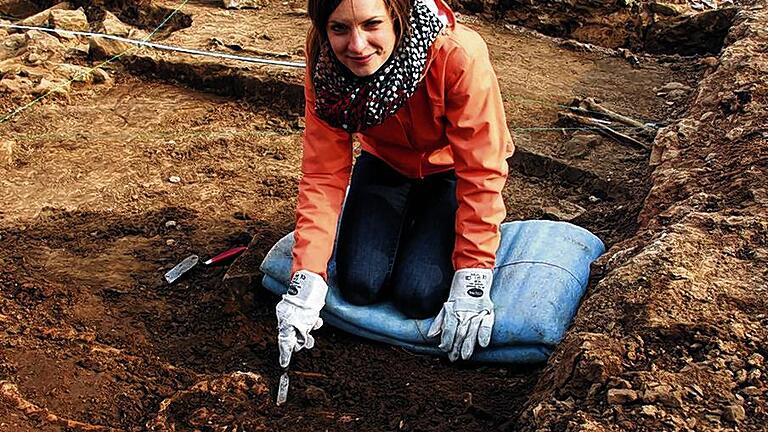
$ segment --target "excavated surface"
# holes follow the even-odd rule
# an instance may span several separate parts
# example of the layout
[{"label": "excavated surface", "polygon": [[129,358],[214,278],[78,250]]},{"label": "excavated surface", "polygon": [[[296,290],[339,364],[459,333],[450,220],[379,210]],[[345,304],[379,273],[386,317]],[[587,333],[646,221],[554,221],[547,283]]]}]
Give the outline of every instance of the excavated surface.
[{"label": "excavated surface", "polygon": [[[0,430],[458,430],[650,430],[727,427],[756,431],[765,421],[765,299],[766,273],[765,117],[758,114],[765,105],[765,64],[751,60],[761,45],[743,45],[767,22],[764,15],[750,10],[723,59],[639,56],[639,63],[611,50],[591,49],[468,16],[461,18],[486,37],[502,89],[508,121],[519,145],[504,194],[510,220],[544,218],[572,221],[597,233],[612,249],[596,268],[590,293],[571,333],[546,368],[456,365],[361,339],[326,327],[317,332],[318,347],[296,356],[288,405],[276,408],[273,404],[278,374],[273,309],[277,299],[258,286],[258,262],[274,242],[292,228],[301,153],[301,71],[141,49],[124,55],[121,66],[105,65],[106,75],[92,74],[58,89],[77,69],[95,64],[86,55],[110,54],[121,46],[85,46],[86,40],[0,34],[3,44],[0,106],[5,114],[52,90],[51,94],[0,126],[0,414]],[[213,2],[188,2],[174,31],[163,36],[164,44],[301,62],[305,20],[297,4],[264,1],[260,9],[227,10]],[[636,119],[666,125],[648,154],[557,119],[573,97],[595,97],[606,107]],[[208,257],[229,247],[247,244],[250,250],[231,267],[197,268],[175,285],[166,285],[161,275],[190,253]],[[153,13],[137,13],[136,4],[105,5],[139,34],[150,32],[159,10],[171,10],[178,4],[155,1]],[[616,390],[635,390],[635,400],[617,403],[617,396]],[[101,16],[90,7],[84,13],[92,27]]]}]

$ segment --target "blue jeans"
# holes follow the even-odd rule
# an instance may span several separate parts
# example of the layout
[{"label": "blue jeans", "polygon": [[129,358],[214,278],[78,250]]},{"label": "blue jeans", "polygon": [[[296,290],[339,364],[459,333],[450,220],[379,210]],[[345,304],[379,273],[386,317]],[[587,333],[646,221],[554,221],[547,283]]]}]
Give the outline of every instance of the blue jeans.
[{"label": "blue jeans", "polygon": [[422,179],[412,179],[404,176],[373,155],[363,152],[356,161],[340,224],[336,254],[338,287],[346,300],[356,305],[367,305],[389,297],[400,311],[410,318],[426,318],[435,315],[447,298],[454,272],[452,261],[455,237],[456,193],[456,179],[454,171],[433,174]]}]

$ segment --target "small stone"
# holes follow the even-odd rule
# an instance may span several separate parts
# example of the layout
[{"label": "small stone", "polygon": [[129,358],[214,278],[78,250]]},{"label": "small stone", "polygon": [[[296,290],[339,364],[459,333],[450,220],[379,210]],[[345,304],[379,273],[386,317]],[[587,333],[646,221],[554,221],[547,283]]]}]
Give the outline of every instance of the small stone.
[{"label": "small stone", "polygon": [[666,425],[673,426],[676,428],[673,430],[680,430],[686,426],[685,422],[681,417],[672,415],[670,416],[662,422]]},{"label": "small stone", "polygon": [[736,372],[734,377],[736,381],[736,382],[740,384],[745,382],[747,379],[747,371],[743,369],[740,370]]},{"label": "small stone", "polygon": [[558,149],[557,154],[560,157],[568,159],[580,159],[585,157],[599,144],[601,139],[599,136],[591,134],[576,134],[566,142]]},{"label": "small stone", "polygon": [[97,68],[98,69],[94,69],[91,73],[93,80],[94,83],[107,83],[111,81],[111,78],[109,74],[105,71],[103,69]]},{"label": "small stone", "polygon": [[16,146],[16,142],[11,140],[0,140],[0,166],[5,165],[10,165],[14,159],[13,155],[14,151],[14,147]]},{"label": "small stone", "polygon": [[[0,53],[2,50],[10,52],[14,52],[26,47],[27,41],[25,35],[21,34],[12,34],[12,35],[5,37],[0,44]],[[7,74],[9,64],[4,63],[0,63],[1,70],[6,71]]]},{"label": "small stone", "polygon": [[708,420],[708,421],[717,425],[719,425],[721,421],[721,417],[719,415],[713,414],[705,414],[704,418]]},{"label": "small stone", "polygon": [[633,402],[637,400],[638,396],[636,391],[629,389],[610,389],[607,393],[607,399],[608,403],[612,405],[619,404],[624,404]]},{"label": "small stone", "polygon": [[687,387],[688,393],[695,397],[703,398],[704,394],[703,389],[699,386],[695,384],[692,385]]},{"label": "small stone", "polygon": [[44,78],[40,80],[38,85],[32,89],[32,93],[36,96],[49,95],[67,95],[71,88],[69,83],[65,81],[57,82],[51,81]]},{"label": "small stone", "polygon": [[74,10],[60,10],[51,10],[49,21],[51,27],[58,29],[74,31],[89,31],[89,26],[86,15],[82,9]]},{"label": "small stone", "polygon": [[125,55],[134,52],[134,45],[125,42],[102,38],[91,38],[89,41],[89,55],[97,60],[110,58],[119,55]]},{"label": "small stone", "polygon": [[741,392],[746,395],[751,396],[759,396],[764,392],[758,388],[754,386],[749,386],[742,389]]},{"label": "small stone", "polygon": [[168,179],[169,182],[172,183],[176,184],[181,182],[181,178],[177,176],[170,176]]},{"label": "small stone", "polygon": [[622,378],[614,377],[613,377],[609,379],[608,384],[607,384],[609,388],[624,389],[632,389],[632,386],[630,382]]},{"label": "small stone", "polygon": [[588,200],[592,203],[597,203],[601,201],[600,198],[597,197],[593,195],[590,195],[588,198]]},{"label": "small stone", "polygon": [[77,57],[87,57],[89,50],[89,45],[86,43],[82,43],[72,46],[68,46],[66,52],[66,57],[72,58]]},{"label": "small stone", "polygon": [[762,372],[758,369],[752,369],[749,373],[747,379],[751,382],[755,382],[759,380],[762,376]]},{"label": "small stone", "polygon": [[586,212],[586,210],[580,206],[566,201],[560,201],[559,206],[549,206],[542,208],[543,216],[548,219],[558,221],[570,221],[580,216]]},{"label": "small stone", "polygon": [[51,9],[47,9],[34,15],[28,17],[18,22],[19,25],[26,26],[40,27],[49,23]]},{"label": "small stone", "polygon": [[55,70],[58,75],[70,80],[74,82],[85,83],[90,82],[92,79],[89,68],[64,63],[57,66]]},{"label": "small stone", "polygon": [[170,239],[166,240],[166,245],[171,246],[175,245],[176,243],[177,242],[173,239]]},{"label": "small stone", "polygon": [[645,405],[641,407],[641,413],[646,416],[651,417],[655,417],[658,413],[658,409],[656,406],[650,405]]},{"label": "small stone", "polygon": [[683,90],[673,90],[666,94],[667,99],[675,99],[673,100],[681,99],[687,96],[688,92],[687,92]]},{"label": "small stone", "polygon": [[288,15],[295,16],[301,16],[299,17],[307,16],[308,14],[307,10],[302,8],[293,8],[295,9],[291,9],[288,13]]},{"label": "small stone", "polygon": [[[537,406],[533,408],[531,412],[532,412],[534,419],[534,420],[539,421],[540,417],[547,412],[546,408],[548,408],[548,404],[542,402],[537,405]],[[544,413],[541,412],[544,411]]]},{"label": "small stone", "polygon": [[329,399],[326,392],[322,389],[318,387],[312,385],[308,385],[305,391],[305,395],[309,401],[315,404],[322,404],[326,403]]},{"label": "small stone", "polygon": [[748,358],[747,363],[752,366],[758,367],[762,366],[764,362],[764,358],[761,354],[757,353],[754,353]]},{"label": "small stone", "polygon": [[688,92],[692,90],[691,88],[681,83],[677,82],[669,82],[663,86],[658,90],[661,92],[665,92],[667,93],[676,90],[682,90],[686,92]]},{"label": "small stone", "polygon": [[113,14],[107,11],[104,16],[101,23],[96,29],[99,30],[103,33],[124,37],[129,36],[131,30],[131,26],[122,22]]},{"label": "small stone", "polygon": [[682,407],[682,398],[679,392],[674,390],[671,385],[660,385],[647,390],[646,390],[643,396],[643,400],[647,403],[652,403],[657,402],[670,407]]},{"label": "small stone", "polygon": [[702,64],[708,67],[714,67],[718,66],[719,62],[718,58],[716,57],[710,56],[704,58],[700,60],[701,64]]},{"label": "small stone", "polygon": [[36,53],[29,53],[26,59],[27,63],[31,65],[36,65],[42,62],[44,59],[43,57]]},{"label": "small stone", "polygon": [[174,228],[177,226],[177,222],[173,220],[169,220],[165,223],[165,227],[168,228]]},{"label": "small stone", "polygon": [[676,126],[678,134],[680,135],[685,139],[690,139],[697,131],[701,123],[692,119],[682,119]]},{"label": "small stone", "polygon": [[740,405],[731,405],[724,408],[722,416],[728,421],[733,422],[739,422],[745,419],[746,415],[745,409]]},{"label": "small stone", "polygon": [[725,136],[728,140],[733,141],[740,139],[744,132],[742,128],[738,127],[736,127],[728,132]]}]

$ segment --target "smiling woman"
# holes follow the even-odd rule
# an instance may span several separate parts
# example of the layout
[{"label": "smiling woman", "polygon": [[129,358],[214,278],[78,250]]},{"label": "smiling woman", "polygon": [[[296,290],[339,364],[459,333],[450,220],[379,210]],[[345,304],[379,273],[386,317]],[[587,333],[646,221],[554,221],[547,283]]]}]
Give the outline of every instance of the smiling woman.
[{"label": "smiling woman", "polygon": [[368,76],[377,71],[389,57],[393,50],[397,39],[393,22],[388,9],[383,1],[374,1],[360,2],[356,9],[354,1],[343,1],[333,12],[329,18],[326,28],[326,33],[331,47],[337,59],[354,74],[360,77]]},{"label": "smiling woman", "polygon": [[[407,318],[428,318],[440,313],[429,333],[431,337],[442,334],[440,346],[453,359],[470,357],[476,345],[488,346],[494,321],[494,306],[490,296],[496,252],[500,239],[499,225],[506,215],[501,193],[507,177],[507,159],[513,150],[497,81],[484,41],[472,30],[456,22],[453,13],[442,0],[308,0],[308,10],[312,23],[307,42],[308,64],[305,86],[306,116],[292,271],[292,287],[277,307],[281,365],[288,366],[292,352],[315,345],[310,332],[323,324],[319,317],[327,292],[327,267],[336,242],[337,283],[343,296],[354,305],[369,305],[389,298]],[[352,135],[362,143],[362,153],[353,166]]]},{"label": "smiling woman", "polygon": [[[335,0],[329,1],[308,1],[308,13],[313,22],[307,37],[308,52],[310,61],[315,61],[318,57],[321,46],[324,42],[336,39],[330,43],[344,50],[345,33],[362,27],[363,35],[367,33],[374,33],[373,38],[376,43],[386,38],[388,43],[394,35],[394,41],[389,48],[389,54],[399,43],[403,33],[409,33],[409,24],[408,17],[411,6],[411,0],[397,0],[354,2]],[[331,15],[336,23],[331,22]],[[381,62],[387,61],[387,56]],[[338,55],[335,47],[334,52]]]}]

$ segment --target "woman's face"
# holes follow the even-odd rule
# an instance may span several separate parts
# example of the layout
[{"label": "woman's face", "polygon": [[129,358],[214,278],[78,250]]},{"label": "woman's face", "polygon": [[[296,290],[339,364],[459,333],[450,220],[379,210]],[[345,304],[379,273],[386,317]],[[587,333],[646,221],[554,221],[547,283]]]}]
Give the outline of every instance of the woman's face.
[{"label": "woman's face", "polygon": [[373,74],[386,62],[394,49],[396,38],[393,21],[384,0],[343,0],[330,16],[328,22],[326,30],[331,47],[339,61],[343,64],[354,74],[361,77]]}]

